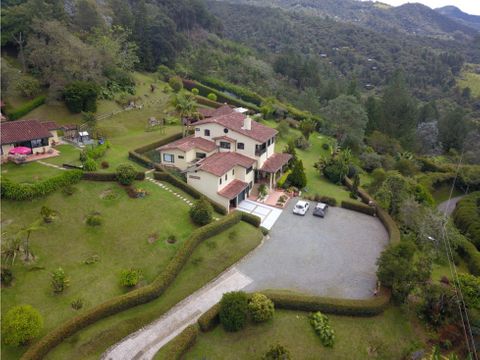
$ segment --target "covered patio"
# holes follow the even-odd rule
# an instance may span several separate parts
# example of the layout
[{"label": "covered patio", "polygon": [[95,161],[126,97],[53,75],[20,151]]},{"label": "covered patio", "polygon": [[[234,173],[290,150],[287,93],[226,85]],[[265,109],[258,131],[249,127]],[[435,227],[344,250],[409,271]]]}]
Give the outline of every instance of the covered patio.
[{"label": "covered patio", "polygon": [[248,198],[250,189],[248,183],[241,181],[236,179],[219,191],[218,194],[225,198],[229,199],[229,208],[231,209],[237,207],[239,203]]},{"label": "covered patio", "polygon": [[275,189],[277,181],[282,175],[293,155],[286,153],[275,153],[267,159],[264,163],[261,168],[256,171],[256,182],[265,184],[271,189]]}]

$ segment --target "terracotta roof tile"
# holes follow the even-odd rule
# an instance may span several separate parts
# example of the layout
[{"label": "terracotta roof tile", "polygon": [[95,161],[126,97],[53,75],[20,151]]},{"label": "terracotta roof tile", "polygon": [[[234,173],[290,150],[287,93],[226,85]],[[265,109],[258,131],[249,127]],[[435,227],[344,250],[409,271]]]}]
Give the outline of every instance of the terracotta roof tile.
[{"label": "terracotta roof tile", "polygon": [[230,142],[234,142],[238,141],[227,136],[217,136],[219,137],[214,137],[213,140],[224,140]]},{"label": "terracotta roof tile", "polygon": [[37,120],[20,120],[18,121],[11,121],[2,123],[0,127],[1,135],[1,144],[9,144],[37,139],[53,137],[48,129]]},{"label": "terracotta roof tile", "polygon": [[212,123],[216,123],[220,125],[244,135],[262,143],[275,136],[278,132],[274,129],[264,125],[252,120],[251,123],[251,129],[249,130],[244,129],[244,120],[246,117],[245,115],[237,112],[233,112],[228,114],[214,117],[198,121],[195,125],[207,124]]},{"label": "terracotta roof tile", "polygon": [[218,108],[214,109],[208,108],[202,108],[198,109],[198,112],[205,118],[207,118],[219,116],[230,114],[230,113],[234,112],[234,109],[228,105],[223,105]]},{"label": "terracotta roof tile", "polygon": [[62,128],[62,127],[58,125],[55,121],[44,121],[40,123],[50,131],[54,130],[58,130]]},{"label": "terracotta roof tile", "polygon": [[217,147],[215,143],[209,140],[199,137],[190,136],[175,141],[160,147],[157,150],[161,151],[174,149],[178,149],[184,151],[188,151],[195,148],[208,152],[214,151]]},{"label": "terracotta roof tile", "polygon": [[230,200],[234,198],[245,189],[248,185],[248,183],[235,179],[230,183],[218,192],[218,194]]},{"label": "terracotta roof tile", "polygon": [[211,173],[217,176],[221,176],[236,166],[241,166],[245,168],[248,168],[254,164],[256,160],[240,154],[233,152],[220,152],[212,155],[202,160],[198,163],[199,167],[198,169]]},{"label": "terracotta roof tile", "polygon": [[263,164],[260,170],[263,171],[270,173],[274,173],[280,169],[283,166],[288,163],[288,162],[292,157],[292,155],[287,153],[275,153],[269,157]]}]

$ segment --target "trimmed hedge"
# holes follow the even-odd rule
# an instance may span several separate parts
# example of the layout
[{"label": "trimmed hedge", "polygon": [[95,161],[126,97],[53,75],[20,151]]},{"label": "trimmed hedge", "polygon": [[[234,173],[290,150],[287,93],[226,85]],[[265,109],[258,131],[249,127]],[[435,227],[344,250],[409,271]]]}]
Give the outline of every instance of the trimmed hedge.
[{"label": "trimmed hedge", "polygon": [[[108,173],[88,172],[84,172],[82,176],[82,180],[97,181],[117,181],[116,174],[117,173]],[[145,173],[143,172],[137,172],[135,179],[136,180],[140,180],[140,181],[145,179]]]},{"label": "trimmed hedge", "polygon": [[220,303],[217,303],[208,310],[203,314],[202,314],[198,320],[198,324],[202,332],[207,332],[214,329],[220,322],[219,316],[220,308]]},{"label": "trimmed hedge", "polygon": [[182,133],[175,133],[162,139],[158,141],[148,144],[136,149],[133,151],[139,154],[143,154],[149,151],[169,143],[180,139],[183,137]]},{"label": "trimmed hedge", "polygon": [[257,216],[250,213],[245,213],[247,212],[240,211],[242,215],[242,220],[258,228],[259,227],[260,227],[261,222],[261,218]]},{"label": "trimmed hedge", "polygon": [[472,243],[480,250],[480,192],[473,192],[460,200],[457,204],[453,212],[452,216],[455,224],[460,231],[467,236]]},{"label": "trimmed hedge", "polygon": [[[162,359],[175,360],[179,360],[195,343],[199,333],[199,328],[197,324],[193,324],[186,327],[182,332],[169,342],[165,346],[165,348],[162,352]],[[157,357],[154,358],[157,359]]]},{"label": "trimmed hedge", "polygon": [[377,206],[376,210],[377,216],[380,220],[384,226],[386,228],[389,235],[389,241],[390,245],[396,244],[400,242],[401,238],[400,232],[396,223],[391,217],[388,213],[388,212],[383,209]]},{"label": "trimmed hedge", "polygon": [[[357,192],[363,203],[368,204],[371,202],[375,202],[374,201],[373,197],[368,194],[365,190],[359,187],[357,190]],[[344,183],[347,188],[351,191],[352,191],[353,187],[353,181],[347,177],[344,178]]]},{"label": "trimmed hedge", "polygon": [[362,203],[356,203],[348,201],[342,201],[341,203],[341,207],[347,209],[373,216],[375,215],[375,208],[372,207]]},{"label": "trimmed hedge", "polygon": [[162,273],[155,278],[150,284],[138,289],[116,297],[96,306],[73,318],[67,321],[49,333],[27,350],[22,357],[23,360],[38,359],[43,357],[52,349],[63,341],[63,340],[89,325],[104,318],[141,304],[144,304],[162,295],[181,270],[197,246],[203,241],[222,232],[227,229],[240,222],[243,215],[239,212],[234,212],[223,218],[218,221],[213,222],[194,231],[181,245]]},{"label": "trimmed hedge", "polygon": [[7,115],[10,121],[11,120],[16,120],[22,117],[30,112],[36,108],[44,104],[46,100],[46,96],[45,95],[41,95],[27,102],[15,109],[7,111]]},{"label": "trimmed hedge", "polygon": [[196,95],[195,98],[198,104],[199,104],[215,108],[217,108],[223,105],[223,104],[216,101],[211,100],[205,97],[198,95]]},{"label": "trimmed hedge", "polygon": [[252,103],[259,107],[264,100],[261,96],[254,92],[239,86],[210,77],[201,77],[199,80],[204,84],[210,87],[218,89],[222,91],[226,91],[234,94],[244,100],[244,101]]},{"label": "trimmed hedge", "polygon": [[133,161],[144,167],[149,168],[154,168],[154,163],[147,157],[134,151],[130,151],[128,154],[128,158]]},{"label": "trimmed hedge", "polygon": [[459,242],[457,247],[457,251],[459,254],[466,262],[469,270],[473,275],[480,276],[480,251],[478,251],[472,243],[465,239]]},{"label": "trimmed hedge", "polygon": [[[204,196],[205,195],[183,181],[179,179],[163,169],[161,166],[156,165],[155,168],[162,171],[155,171],[153,176],[155,180],[165,181],[182,190],[196,199]],[[216,212],[220,213],[220,214],[224,215],[228,213],[226,208],[212,200],[207,197],[207,199],[212,205]]]},{"label": "trimmed hedge", "polygon": [[425,157],[417,157],[417,159],[420,163],[422,172],[455,172],[455,167],[449,164],[444,164],[433,161],[431,158]]},{"label": "trimmed hedge", "polygon": [[364,317],[374,316],[382,313],[388,305],[390,300],[390,292],[383,288],[375,298],[362,300],[330,298],[303,294],[294,292],[277,290],[267,290],[259,292],[265,295],[274,302],[276,308],[291,310],[296,310],[312,312],[317,311],[330,314],[354,316],[366,316]]},{"label": "trimmed hedge", "polygon": [[45,196],[55,191],[68,185],[72,185],[78,183],[82,178],[83,172],[79,170],[72,170],[68,171],[65,171],[61,174],[43,181],[30,184],[31,183],[17,183],[6,178],[1,180],[1,197],[4,199],[20,201],[31,200],[36,198]]}]

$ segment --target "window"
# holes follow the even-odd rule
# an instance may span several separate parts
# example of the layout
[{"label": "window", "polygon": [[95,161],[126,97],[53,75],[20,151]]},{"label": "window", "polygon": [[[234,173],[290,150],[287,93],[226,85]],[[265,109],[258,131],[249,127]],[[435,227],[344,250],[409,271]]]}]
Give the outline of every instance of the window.
[{"label": "window", "polygon": [[200,128],[195,128],[196,133],[197,132],[200,132]]},{"label": "window", "polygon": [[175,155],[171,154],[164,153],[163,156],[163,162],[172,163],[174,163],[174,156]]},{"label": "window", "polygon": [[251,165],[250,167],[246,169],[246,174],[249,174],[253,169],[253,168]]},{"label": "window", "polygon": [[228,142],[221,141],[220,144],[220,148],[226,149],[230,149],[231,144]]},{"label": "window", "polygon": [[179,160],[180,159],[184,159],[184,156],[182,155],[178,155]]},{"label": "window", "polygon": [[205,129],[204,132],[204,136],[210,136],[210,130],[209,129]]},{"label": "window", "polygon": [[196,153],[196,157],[197,159],[201,159],[206,157],[206,154],[205,153],[197,152]]},{"label": "window", "polygon": [[222,178],[219,179],[219,183],[221,186],[222,182]]},{"label": "window", "polygon": [[223,132],[226,134],[230,131],[226,128],[224,128]]},{"label": "window", "polygon": [[232,175],[235,175],[235,169],[232,169]]},{"label": "window", "polygon": [[228,174],[225,174],[225,180],[226,182],[228,178]]},{"label": "window", "polygon": [[35,140],[31,140],[31,146],[32,148],[41,147],[42,145],[42,139],[33,139]]},{"label": "window", "polygon": [[244,150],[244,143],[241,143],[241,142],[237,144],[237,148],[241,150]]},{"label": "window", "polygon": [[271,143],[271,139],[268,139],[268,143],[267,146],[270,146]]}]

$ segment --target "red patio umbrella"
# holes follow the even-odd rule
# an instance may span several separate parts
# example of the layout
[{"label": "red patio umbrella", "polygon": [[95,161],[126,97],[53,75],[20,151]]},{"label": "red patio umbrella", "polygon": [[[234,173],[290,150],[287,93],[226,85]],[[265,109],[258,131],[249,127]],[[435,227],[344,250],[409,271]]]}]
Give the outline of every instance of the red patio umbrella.
[{"label": "red patio umbrella", "polygon": [[22,146],[18,147],[15,147],[9,150],[9,154],[15,155],[19,154],[20,155],[27,155],[32,153],[32,151],[30,148]]}]

